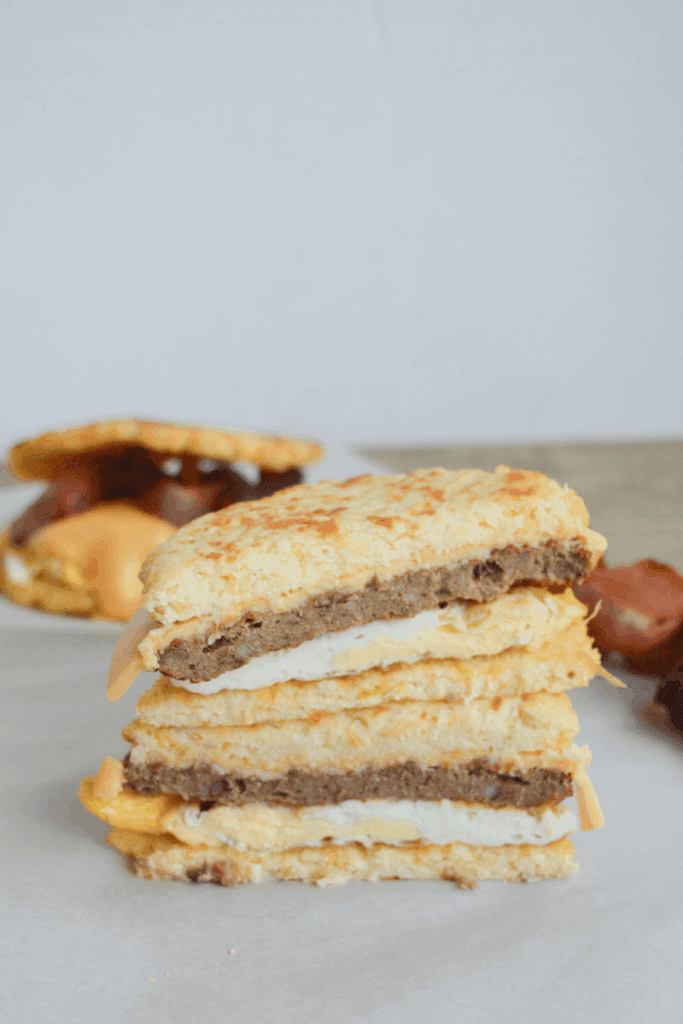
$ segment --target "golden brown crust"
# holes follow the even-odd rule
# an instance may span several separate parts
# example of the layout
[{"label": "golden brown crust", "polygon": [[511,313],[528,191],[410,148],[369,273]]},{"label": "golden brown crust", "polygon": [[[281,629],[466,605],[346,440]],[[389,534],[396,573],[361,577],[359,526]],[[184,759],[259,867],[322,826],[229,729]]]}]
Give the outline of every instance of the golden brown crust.
[{"label": "golden brown crust", "polygon": [[47,433],[14,446],[8,455],[8,469],[21,480],[46,480],[55,479],[70,469],[71,461],[76,454],[125,445],[138,446],[173,455],[183,454],[226,462],[249,461],[263,469],[279,472],[320,461],[325,453],[319,445],[306,440],[206,427],[145,421],[131,418],[90,424]]},{"label": "golden brown crust", "polygon": [[542,693],[474,700],[465,705],[441,701],[408,701],[285,722],[271,722],[250,726],[183,728],[153,727],[135,719],[123,732],[124,738],[133,744],[129,759],[134,766],[159,764],[181,769],[206,763],[225,773],[271,778],[293,769],[337,773],[413,761],[419,765],[451,767],[479,757],[495,759],[503,764],[554,768],[572,772],[590,760],[585,750],[571,746],[580,726],[567,695],[563,693]]},{"label": "golden brown crust", "polygon": [[355,880],[376,881],[387,879],[425,880],[448,880],[465,889],[474,889],[481,880],[533,881],[570,875],[577,870],[572,842],[565,838],[541,847],[528,845],[492,847],[454,843],[442,845],[407,844],[399,848],[377,842],[368,848],[358,844],[301,848],[265,854],[247,853],[228,848],[189,847],[167,836],[152,835],[116,828],[108,838],[109,843],[130,859],[132,869],[138,877],[212,882],[226,886],[276,879],[301,881],[322,886]]},{"label": "golden brown crust", "polygon": [[149,557],[141,573],[145,586],[143,605],[159,623],[197,634],[208,628],[233,624],[248,612],[282,612],[296,608],[312,596],[330,591],[357,592],[375,578],[381,583],[418,569],[455,565],[475,559],[486,559],[494,549],[535,548],[558,542],[585,552],[587,573],[607,546],[604,538],[589,529],[587,510],[577,494],[540,474],[498,467],[495,473],[472,470],[453,472],[442,469],[419,470],[407,475],[372,476],[293,487],[258,502],[244,502],[203,517],[181,529]]}]

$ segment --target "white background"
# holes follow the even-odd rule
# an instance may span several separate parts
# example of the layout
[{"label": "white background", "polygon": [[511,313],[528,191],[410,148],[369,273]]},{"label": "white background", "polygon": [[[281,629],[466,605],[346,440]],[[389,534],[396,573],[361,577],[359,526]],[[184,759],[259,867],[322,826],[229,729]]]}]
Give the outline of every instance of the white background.
[{"label": "white background", "polygon": [[3,309],[0,447],[49,427],[125,414],[277,430],[365,443],[653,437],[681,434],[681,170],[681,4],[668,0],[261,0],[5,0],[0,10],[3,103],[1,176]]}]

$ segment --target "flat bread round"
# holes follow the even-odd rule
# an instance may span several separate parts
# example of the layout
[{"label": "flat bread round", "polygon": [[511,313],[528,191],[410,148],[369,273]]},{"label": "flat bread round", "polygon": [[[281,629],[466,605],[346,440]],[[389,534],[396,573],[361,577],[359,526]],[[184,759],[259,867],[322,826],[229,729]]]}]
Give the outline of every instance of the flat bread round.
[{"label": "flat bread round", "polygon": [[141,447],[171,455],[187,455],[224,462],[248,461],[265,470],[280,472],[320,461],[325,453],[321,446],[306,440],[215,428],[146,421],[135,419],[122,419],[74,427],[47,433],[14,446],[9,452],[7,466],[13,474],[21,480],[51,480],[69,472],[74,456],[87,452],[99,452],[108,448]]},{"label": "flat bread round", "polygon": [[245,853],[228,846],[216,848],[190,847],[170,837],[115,827],[107,841],[128,859],[134,875],[150,879],[169,879],[197,882],[208,881],[225,886],[272,880],[294,880],[322,886],[353,881],[378,881],[384,879],[447,880],[464,889],[475,889],[482,880],[501,880],[526,882],[570,876],[579,869],[573,860],[574,848],[569,839],[564,838],[540,847],[532,845],[492,847],[453,843],[443,845],[410,843],[398,848],[377,842],[366,848],[358,842],[341,846],[324,844],[317,848],[304,847],[264,854]]},{"label": "flat bread round", "polygon": [[[145,607],[165,629],[145,641],[148,649],[164,650],[173,640],[206,635],[237,622],[246,614],[280,614],[302,607],[310,598],[334,592],[354,594],[371,585],[388,584],[420,569],[435,569],[491,559],[493,550],[512,552],[562,546],[568,556],[576,550],[585,551],[584,578],[606,549],[606,539],[589,529],[588,511],[576,493],[539,473],[499,466],[494,473],[472,470],[420,469],[406,475],[361,476],[345,481],[328,480],[280,491],[265,499],[238,503],[184,525],[149,557],[143,569]],[[462,597],[487,602],[493,595],[480,597],[467,590]]]}]

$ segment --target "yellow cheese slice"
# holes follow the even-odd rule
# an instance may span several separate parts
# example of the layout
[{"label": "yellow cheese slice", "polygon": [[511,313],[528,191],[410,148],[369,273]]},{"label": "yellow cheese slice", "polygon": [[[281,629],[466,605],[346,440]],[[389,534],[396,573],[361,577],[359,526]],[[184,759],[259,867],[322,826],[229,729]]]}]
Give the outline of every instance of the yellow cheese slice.
[{"label": "yellow cheese slice", "polygon": [[144,671],[142,659],[138,651],[138,645],[150,631],[158,625],[149,613],[143,608],[139,608],[131,619],[119,640],[114,652],[109,672],[107,691],[107,699],[112,702],[116,701],[125,694],[139,674]]},{"label": "yellow cheese slice", "polygon": [[584,768],[580,768],[573,773],[573,781],[576,791],[576,797],[582,831],[587,831],[602,828],[604,824],[604,817],[596,794]]},{"label": "yellow cheese slice", "polygon": [[164,821],[168,814],[184,802],[181,797],[169,794],[159,794],[152,796],[146,796],[135,792],[127,787],[123,787],[119,794],[112,798],[104,799],[95,795],[96,781],[94,777],[86,777],[82,780],[79,790],[79,799],[86,809],[101,819],[113,825],[147,833],[160,834],[165,833]]},{"label": "yellow cheese slice", "polygon": [[92,792],[94,797],[104,800],[111,800],[120,794],[124,786],[124,774],[122,762],[107,755],[104,760],[95,779]]},{"label": "yellow cheese slice", "polygon": [[37,531],[31,539],[30,550],[34,562],[49,567],[57,564],[59,579],[77,590],[85,590],[95,596],[100,617],[126,622],[135,612],[142,594],[139,572],[147,555],[175,532],[174,527],[159,518],[132,506],[120,502],[94,506],[86,511],[48,524]]}]

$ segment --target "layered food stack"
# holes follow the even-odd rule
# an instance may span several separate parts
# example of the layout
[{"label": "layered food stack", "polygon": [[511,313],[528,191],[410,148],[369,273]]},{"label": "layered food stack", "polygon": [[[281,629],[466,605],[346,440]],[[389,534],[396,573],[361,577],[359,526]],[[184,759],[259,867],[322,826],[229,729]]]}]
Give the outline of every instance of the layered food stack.
[{"label": "layered food stack", "polygon": [[495,472],[430,470],[297,487],[203,517],[178,531],[150,556],[143,570],[144,603],[113,657],[109,697],[116,699],[143,669],[163,675],[143,697],[124,737],[133,745],[122,763],[106,757],[97,777],[83,780],[80,797],[90,810],[116,826],[109,839],[141,876],[234,884],[277,877],[324,884],[356,879],[449,879],[471,888],[481,879],[530,880],[567,875],[575,869],[569,835],[577,821],[562,801],[576,791],[583,828],[600,826],[601,814],[585,772],[591,754],[574,742],[579,726],[565,689],[585,685],[601,666],[586,631],[585,610],[570,588],[592,570],[607,544],[589,528],[586,507],[574,492],[537,473],[498,468]]},{"label": "layered food stack", "polygon": [[21,481],[49,481],[46,491],[7,528],[0,532],[0,588],[13,602],[60,614],[128,621],[137,608],[141,594],[138,574],[146,555],[179,527],[199,516],[236,502],[255,499],[302,481],[301,467],[322,459],[322,448],[308,441],[206,427],[122,419],[51,432],[17,445],[8,453],[8,468]]}]

